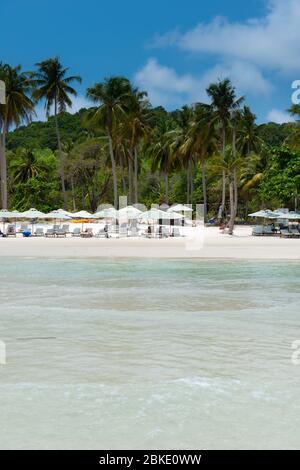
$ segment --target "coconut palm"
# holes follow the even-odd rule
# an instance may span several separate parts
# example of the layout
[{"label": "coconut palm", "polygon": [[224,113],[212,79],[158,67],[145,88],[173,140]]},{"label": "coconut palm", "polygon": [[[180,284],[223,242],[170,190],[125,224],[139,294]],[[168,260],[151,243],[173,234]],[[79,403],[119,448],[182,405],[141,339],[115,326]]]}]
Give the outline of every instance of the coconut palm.
[{"label": "coconut palm", "polygon": [[[220,123],[222,148],[223,160],[225,157],[225,151],[227,140],[227,131],[231,116],[231,111],[240,107],[240,105],[244,99],[243,97],[236,99],[236,92],[229,79],[226,79],[212,84],[206,90],[209,97],[210,97],[212,106]],[[224,214],[226,194],[226,180],[225,171],[223,171],[222,178],[222,193],[221,212]]]},{"label": "coconut palm", "polygon": [[[139,168],[138,153],[139,145],[142,139],[148,136],[151,130],[150,123],[150,116],[149,112],[150,108],[149,102],[146,98],[147,94],[136,89],[134,89],[131,95],[129,112],[126,121],[126,128],[128,137],[129,149],[129,168],[133,165],[133,172],[134,202],[138,203],[138,174]],[[130,170],[129,172],[129,182],[131,177]]]},{"label": "coconut palm", "polygon": [[231,145],[227,145],[225,148],[225,152],[216,157],[214,163],[213,168],[218,172],[223,174],[228,182],[229,186],[230,217],[228,224],[229,234],[232,235],[233,233],[234,224],[237,213],[238,193],[238,186],[237,182],[238,174],[244,164],[243,159],[239,153],[235,151],[234,147]]},{"label": "coconut palm", "polygon": [[168,203],[169,197],[169,175],[176,165],[177,156],[174,147],[174,132],[176,132],[176,129],[174,129],[173,123],[168,121],[162,121],[159,126],[153,136],[153,143],[148,147],[148,152],[152,159],[152,164],[151,169],[153,173],[157,171],[162,174],[163,174],[164,178],[165,186],[165,202]]},{"label": "coconut palm", "polygon": [[191,122],[184,142],[181,148],[181,152],[192,155],[199,160],[201,164],[202,180],[202,187],[204,210],[204,218],[206,221],[207,211],[207,201],[206,178],[206,160],[216,151],[217,147],[216,122],[215,113],[210,105],[201,104],[197,104],[194,109],[193,117]]},{"label": "coconut palm", "polygon": [[258,153],[261,150],[263,143],[262,139],[259,136],[257,131],[258,127],[255,123],[257,117],[253,114],[248,106],[244,106],[240,113],[239,117],[239,121],[237,124],[237,147],[241,154],[245,156],[249,155],[252,152]]},{"label": "coconut palm", "polygon": [[21,71],[21,66],[13,67],[7,64],[0,63],[0,79],[5,83],[6,91],[5,104],[0,105],[0,159],[1,181],[1,196],[2,208],[6,209],[8,205],[7,176],[7,165],[5,149],[5,142],[6,134],[12,126],[18,126],[24,122],[30,122],[33,115],[35,114],[34,109],[34,104],[30,96],[32,84],[29,73]]},{"label": "coconut palm", "polygon": [[87,121],[90,125],[104,130],[107,136],[109,144],[109,152],[111,161],[114,195],[114,204],[117,209],[118,203],[118,189],[117,178],[116,161],[114,149],[114,143],[113,132],[115,127],[121,120],[125,118],[125,112],[130,108],[130,98],[132,94],[132,87],[129,80],[120,76],[114,76],[116,77],[106,78],[103,83],[97,83],[92,87],[88,88],[86,96],[98,106],[90,111],[87,116]]},{"label": "coconut palm", "polygon": [[63,153],[60,132],[58,122],[58,114],[65,112],[67,108],[72,106],[72,101],[70,96],[77,96],[77,92],[70,84],[73,82],[81,82],[81,76],[67,76],[69,68],[64,68],[58,57],[54,57],[36,64],[38,70],[33,73],[34,84],[36,88],[33,93],[33,97],[38,101],[43,99],[45,102],[45,107],[47,118],[50,115],[53,108],[60,164],[60,172],[61,184],[64,202],[64,208],[67,209],[67,194],[65,184],[65,174]]}]

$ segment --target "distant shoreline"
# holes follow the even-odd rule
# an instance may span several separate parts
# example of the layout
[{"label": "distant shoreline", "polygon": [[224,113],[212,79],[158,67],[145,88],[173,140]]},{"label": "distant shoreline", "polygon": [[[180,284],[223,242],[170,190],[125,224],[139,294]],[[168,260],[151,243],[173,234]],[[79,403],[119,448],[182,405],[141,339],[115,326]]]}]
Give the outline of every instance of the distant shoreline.
[{"label": "distant shoreline", "polygon": [[251,237],[252,226],[241,226],[236,228],[234,236],[222,235],[216,227],[204,229],[204,233],[200,239],[195,242],[189,240],[188,237],[184,238],[153,239],[139,238],[102,239],[96,238],[87,239],[75,238],[58,239],[44,238],[16,238],[0,239],[0,258],[36,258],[45,259],[49,258],[62,259],[88,259],[109,258],[113,259],[122,258],[142,258],[182,259],[259,260],[300,260],[300,239],[284,239],[277,237]]}]

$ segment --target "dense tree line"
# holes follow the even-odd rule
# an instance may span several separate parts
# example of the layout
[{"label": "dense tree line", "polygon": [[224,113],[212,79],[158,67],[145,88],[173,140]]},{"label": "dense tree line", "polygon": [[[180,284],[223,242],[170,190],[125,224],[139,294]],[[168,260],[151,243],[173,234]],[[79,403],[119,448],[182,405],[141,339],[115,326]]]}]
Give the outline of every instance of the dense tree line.
[{"label": "dense tree line", "polygon": [[[236,218],[245,218],[248,212],[263,207],[296,207],[300,186],[300,133],[298,123],[279,125],[272,123],[257,126],[255,116],[245,102],[245,98],[236,96],[235,88],[228,79],[210,85],[207,90],[209,104],[199,103],[169,113],[163,107],[153,108],[147,97],[147,93],[138,89],[125,77],[111,77],[88,88],[87,93],[92,107],[71,115],[65,110],[72,105],[72,96],[76,96],[75,84],[81,81],[80,77],[71,75],[56,57],[39,63],[34,72],[23,72],[20,66],[14,67],[0,63],[0,79],[6,83],[6,105],[0,105],[0,158],[2,206],[22,210],[35,206],[42,210],[49,210],[62,206],[71,210],[83,208],[95,211],[100,203],[111,203],[117,206],[119,195],[127,195],[130,203],[204,203],[206,218],[219,215],[228,219],[231,232]],[[32,122],[38,101],[44,102],[47,122]],[[292,107],[291,114],[300,115],[298,107]]]}]

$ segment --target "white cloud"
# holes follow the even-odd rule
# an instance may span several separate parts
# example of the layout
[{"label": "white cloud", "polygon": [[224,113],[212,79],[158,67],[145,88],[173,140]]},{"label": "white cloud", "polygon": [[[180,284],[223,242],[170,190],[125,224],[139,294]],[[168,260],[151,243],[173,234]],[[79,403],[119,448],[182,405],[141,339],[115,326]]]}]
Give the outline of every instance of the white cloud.
[{"label": "white cloud", "polygon": [[229,64],[220,64],[208,70],[203,74],[197,77],[190,74],[186,74],[180,75],[172,68],[159,64],[155,58],[151,58],[135,75],[134,80],[139,87],[148,91],[149,97],[153,105],[162,105],[168,107],[180,106],[186,103],[190,104],[199,101],[204,102],[208,102],[208,97],[205,91],[209,84],[219,79],[230,78],[236,87],[238,95],[251,94],[268,94],[272,89],[272,85],[263,77],[258,68],[250,64],[237,62],[233,62]]},{"label": "white cloud", "polygon": [[268,114],[267,117],[267,121],[272,122],[276,122],[274,123],[280,124],[288,122],[293,122],[294,120],[290,115],[289,113],[273,108]]},{"label": "white cloud", "polygon": [[169,33],[156,40],[156,45],[175,45],[184,50],[213,54],[223,59],[248,61],[257,66],[285,72],[295,72],[300,69],[298,47],[300,40],[300,0],[268,0],[267,4],[268,8],[265,17],[250,19],[244,22],[231,22],[226,19],[218,17],[209,23],[200,23],[193,29],[182,34],[177,31]]}]

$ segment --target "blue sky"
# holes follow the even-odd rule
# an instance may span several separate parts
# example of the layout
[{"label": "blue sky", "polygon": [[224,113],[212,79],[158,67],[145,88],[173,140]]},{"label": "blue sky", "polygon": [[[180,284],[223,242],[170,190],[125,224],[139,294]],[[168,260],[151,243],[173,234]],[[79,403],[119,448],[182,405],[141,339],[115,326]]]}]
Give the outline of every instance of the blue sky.
[{"label": "blue sky", "polygon": [[291,105],[291,82],[300,78],[300,61],[298,51],[300,36],[300,0],[250,0],[246,2],[235,0],[212,0],[208,1],[190,0],[116,0],[112,2],[97,0],[12,0],[1,0],[0,12],[1,30],[0,60],[15,64],[21,63],[24,69],[32,69],[34,63],[54,55],[59,55],[63,63],[71,68],[69,72],[82,75],[83,81],[73,108],[77,109],[86,104],[85,89],[103,77],[118,74],[126,75],[143,89],[147,90],[154,105],[162,104],[170,110],[187,103],[206,100],[205,88],[211,81],[228,77],[232,79],[239,95],[245,95],[259,121],[272,120],[283,122],[289,118],[285,110]]}]

